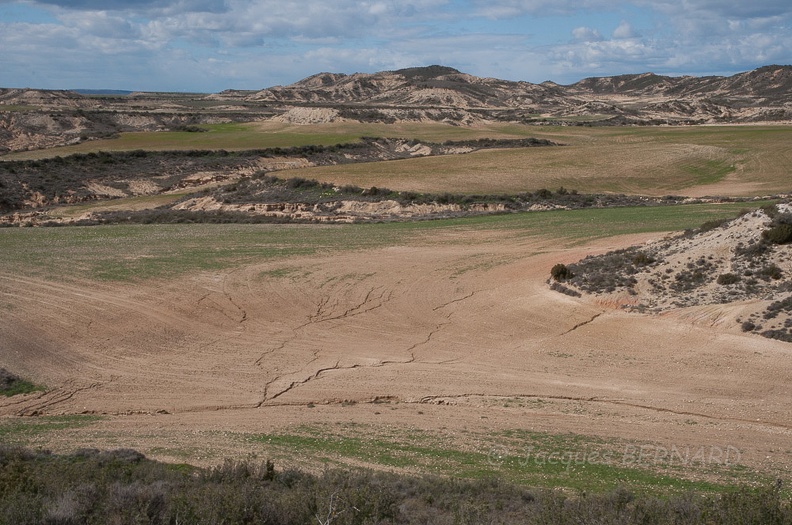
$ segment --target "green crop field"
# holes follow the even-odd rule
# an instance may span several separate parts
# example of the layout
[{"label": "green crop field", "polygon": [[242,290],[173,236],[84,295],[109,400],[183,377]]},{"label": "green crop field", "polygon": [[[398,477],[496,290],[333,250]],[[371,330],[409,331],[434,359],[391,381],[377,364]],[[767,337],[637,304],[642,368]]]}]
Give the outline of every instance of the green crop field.
[{"label": "green crop field", "polygon": [[537,212],[430,221],[350,225],[215,225],[209,224],[141,225],[22,229],[12,228],[0,229],[0,265],[7,271],[40,275],[55,279],[73,277],[103,280],[136,280],[172,276],[191,271],[219,269],[265,260],[284,259],[292,256],[366,249],[415,243],[424,244],[466,242],[460,232],[492,232],[500,242],[534,236],[553,238],[571,246],[589,239],[636,233],[674,231],[696,227],[708,220],[733,216],[749,205],[743,203],[655,207],[639,207]]},{"label": "green crop field", "polygon": [[335,123],[302,126],[268,122],[207,125],[204,133],[186,132],[126,133],[115,139],[92,141],[72,146],[6,155],[4,159],[30,159],[100,151],[214,149],[238,150],[311,145],[328,145],[353,142],[364,136],[400,137],[435,142],[484,138],[545,138],[564,146],[508,150],[486,150],[467,155],[420,158],[399,161],[318,167],[290,171],[287,176],[298,176],[341,184],[386,187],[396,190],[430,192],[504,193],[564,187],[584,192],[610,192],[653,195],[679,194],[692,195],[769,195],[791,191],[788,168],[791,163],[792,126],[631,127],[535,126],[503,124],[475,127],[464,127],[433,123],[394,124]]},{"label": "green crop field", "polygon": [[[465,447],[454,446],[438,432],[414,429],[383,429],[354,423],[299,427],[287,433],[242,436],[267,457],[286,463],[302,460],[332,466],[341,466],[351,461],[388,469],[413,469],[462,479],[486,479],[496,477],[518,485],[533,486],[599,493],[625,486],[638,493],[667,495],[692,491],[717,492],[742,483],[770,484],[771,480],[739,465],[719,466],[687,465],[641,465],[630,455],[642,445],[620,440],[602,440],[595,437],[575,434],[553,434],[515,430],[485,434],[468,432]],[[680,453],[679,461],[685,460]]]},{"label": "green crop field", "polygon": [[90,141],[76,145],[10,154],[1,158],[8,160],[22,160],[48,158],[73,154],[106,151],[126,151],[142,149],[155,151],[170,150],[214,150],[218,149],[237,150],[314,145],[330,145],[354,142],[365,136],[402,137],[431,141],[461,140],[483,138],[519,138],[531,135],[531,128],[523,126],[495,126],[484,128],[466,128],[437,123],[392,125],[353,123],[313,125],[296,125],[273,123],[229,123],[199,126],[207,132],[174,131],[170,132],[140,132],[122,133],[119,138]]},{"label": "green crop field", "polygon": [[679,194],[712,195],[764,195],[789,192],[792,188],[788,170],[792,157],[788,145],[792,140],[792,127],[725,126],[700,128],[520,128],[533,136],[563,143],[563,147],[510,150],[488,150],[460,156],[420,158],[380,163],[334,166],[296,170],[293,175],[366,187],[375,186],[401,190],[432,192],[453,191],[468,193],[503,193],[536,190],[542,188],[555,189],[561,186],[588,193],[607,192],[653,195]]}]

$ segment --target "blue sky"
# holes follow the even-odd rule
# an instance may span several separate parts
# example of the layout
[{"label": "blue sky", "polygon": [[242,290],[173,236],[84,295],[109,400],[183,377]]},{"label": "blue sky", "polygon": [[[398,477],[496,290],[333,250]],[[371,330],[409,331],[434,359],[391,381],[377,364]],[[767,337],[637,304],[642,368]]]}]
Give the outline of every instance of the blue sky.
[{"label": "blue sky", "polygon": [[586,77],[648,72],[670,75],[728,75],[768,64],[792,64],[792,1],[781,0],[300,0],[0,0],[0,87],[127,89],[131,90],[216,92],[225,89],[255,89],[288,84],[317,72],[371,72],[434,64],[447,65],[477,76],[537,82],[551,80],[565,85]]}]

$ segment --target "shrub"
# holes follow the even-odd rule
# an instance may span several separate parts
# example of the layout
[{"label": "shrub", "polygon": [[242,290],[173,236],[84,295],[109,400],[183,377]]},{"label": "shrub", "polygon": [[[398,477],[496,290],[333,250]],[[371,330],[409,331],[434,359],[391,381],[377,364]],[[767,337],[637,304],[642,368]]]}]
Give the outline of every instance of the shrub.
[{"label": "shrub", "polygon": [[573,297],[582,297],[581,293],[580,293],[557,282],[553,282],[549,288],[554,291]]},{"label": "shrub", "polygon": [[632,263],[637,266],[644,266],[649,265],[655,262],[655,259],[644,252],[639,252],[634,255],[632,259]]},{"label": "shrub", "polygon": [[687,292],[704,285],[709,281],[712,268],[711,266],[703,266],[703,267],[680,271],[679,273],[675,275],[675,281],[671,284],[671,288],[675,291],[680,292]]},{"label": "shrub", "polygon": [[761,207],[761,208],[769,218],[775,219],[779,214],[779,212],[776,204],[769,204],[767,205]]},{"label": "shrub", "polygon": [[725,218],[723,219],[715,219],[708,221],[704,223],[698,228],[698,232],[701,233],[707,232],[723,226],[732,220],[731,218]]},{"label": "shrub", "polygon": [[764,280],[778,280],[783,277],[783,273],[781,269],[777,265],[770,263],[761,268],[757,273],[758,276]]},{"label": "shrub", "polygon": [[556,281],[561,281],[569,279],[574,276],[570,269],[564,264],[558,263],[551,268],[551,277]]},{"label": "shrub", "polygon": [[552,196],[552,192],[546,189],[540,189],[534,193],[534,196],[539,199],[546,200],[551,198]]},{"label": "shrub", "polygon": [[738,256],[742,256],[750,259],[763,256],[771,251],[771,247],[763,242],[753,242],[746,245],[740,243],[735,249],[735,254]]},{"label": "shrub", "polygon": [[772,244],[779,244],[777,245],[792,243],[792,225],[783,223],[780,224],[777,224],[762,232],[762,238]]},{"label": "shrub", "polygon": [[735,284],[741,281],[741,277],[733,273],[728,273],[724,274],[718,275],[717,282],[720,285],[728,285]]},{"label": "shrub", "polygon": [[0,446],[0,523],[29,524],[46,523],[217,523],[236,524],[267,523],[276,524],[331,523],[338,525],[389,523],[518,523],[552,525],[576,523],[616,523],[624,525],[643,523],[791,523],[792,503],[779,484],[765,489],[755,487],[724,491],[717,495],[689,494],[659,498],[620,487],[609,493],[570,495],[558,490],[535,490],[513,485],[496,478],[469,480],[357,470],[326,470],[321,475],[294,471],[274,472],[265,464],[230,462],[211,470],[176,468],[144,459],[130,464],[107,459],[105,453],[61,456]]},{"label": "shrub", "polygon": [[300,177],[296,177],[287,180],[286,183],[287,187],[294,189],[312,188],[319,185],[318,181],[314,180],[310,180]]},{"label": "shrub", "polygon": [[578,262],[568,267],[573,274],[570,278],[575,286],[587,292],[600,293],[611,293],[620,288],[626,289],[630,294],[638,280],[633,276],[641,271],[640,266],[651,264],[656,262],[654,258],[634,247],[614,251],[598,256],[589,256]]},{"label": "shrub", "polygon": [[792,313],[792,296],[779,301],[775,301],[769,305],[764,316],[765,319],[771,319],[777,317],[779,313],[785,312],[786,313]]},{"label": "shrub", "polygon": [[768,330],[761,333],[761,335],[765,337],[770,339],[774,339],[786,342],[792,342],[792,334],[787,330]]}]

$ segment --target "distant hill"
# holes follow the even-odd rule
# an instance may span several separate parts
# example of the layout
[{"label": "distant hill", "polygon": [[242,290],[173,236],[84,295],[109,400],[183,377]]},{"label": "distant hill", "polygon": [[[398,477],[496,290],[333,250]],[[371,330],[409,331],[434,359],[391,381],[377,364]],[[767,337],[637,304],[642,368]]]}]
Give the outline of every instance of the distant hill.
[{"label": "distant hill", "polygon": [[[476,77],[445,66],[431,66],[367,74],[318,73],[288,86],[275,86],[246,96],[244,100],[291,106],[337,107],[340,118],[409,119],[411,109],[415,117],[448,120],[482,119],[520,121],[536,120],[536,116],[553,119],[586,116],[612,118],[615,124],[685,124],[727,122],[784,121],[792,119],[792,66],[773,65],[728,77],[669,77],[649,73],[591,78],[566,86],[548,82],[537,84]],[[376,109],[378,113],[359,111],[362,106]]]},{"label": "distant hill", "polygon": [[706,77],[667,77],[649,73],[585,79],[568,87],[573,92],[595,94],[656,95],[674,97],[725,96],[723,97],[751,99],[753,103],[760,103],[767,100],[777,103],[792,101],[792,66],[766,66],[761,68],[729,77],[710,76]]},{"label": "distant hill", "polygon": [[70,90],[81,95],[102,95],[125,96],[130,95],[134,91],[121,90],[99,89],[74,89]]},{"label": "distant hill", "polygon": [[792,123],[792,66],[772,65],[727,77],[670,77],[647,73],[585,79],[570,85],[560,85],[549,81],[538,84],[477,77],[446,66],[436,65],[365,74],[318,73],[288,86],[278,86],[256,91],[229,90],[214,94],[188,93],[145,93],[120,90],[85,89],[66,91],[0,88],[0,153],[65,145],[124,132],[196,129],[195,125],[222,122],[243,122],[272,119],[293,124],[317,124],[342,120],[385,123],[432,121],[464,126],[492,122],[534,124],[618,126],[623,125],[683,125],[771,122]]}]

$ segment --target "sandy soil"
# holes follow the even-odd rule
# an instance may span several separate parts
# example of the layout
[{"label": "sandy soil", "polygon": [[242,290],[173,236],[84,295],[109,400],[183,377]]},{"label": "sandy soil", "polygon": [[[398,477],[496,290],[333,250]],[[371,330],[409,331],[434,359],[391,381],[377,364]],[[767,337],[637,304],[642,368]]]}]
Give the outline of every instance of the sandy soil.
[{"label": "sandy soil", "polygon": [[[738,327],[712,326],[704,315],[643,316],[550,291],[545,282],[552,265],[648,240],[650,236],[629,236],[568,248],[542,238],[503,243],[490,231],[461,244],[451,231],[436,242],[353,253],[297,258],[141,285],[51,282],[0,272],[0,296],[6,306],[0,319],[0,365],[50,386],[49,392],[0,400],[0,415],[110,414],[87,431],[41,436],[39,444],[57,449],[130,446],[161,459],[174,459],[159,451],[165,445],[198,451],[189,460],[201,464],[201,450],[213,449],[215,455],[246,455],[241,442],[223,439],[223,433],[269,433],[307,424],[354,422],[377,428],[415,428],[448,433],[449,442],[464,444],[465,433],[513,429],[574,433],[668,445],[738,447],[744,464],[770,472],[787,472],[792,465],[792,345],[740,333]],[[498,401],[507,398],[524,401],[508,407]]]}]

